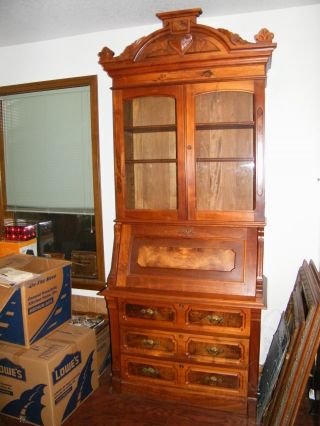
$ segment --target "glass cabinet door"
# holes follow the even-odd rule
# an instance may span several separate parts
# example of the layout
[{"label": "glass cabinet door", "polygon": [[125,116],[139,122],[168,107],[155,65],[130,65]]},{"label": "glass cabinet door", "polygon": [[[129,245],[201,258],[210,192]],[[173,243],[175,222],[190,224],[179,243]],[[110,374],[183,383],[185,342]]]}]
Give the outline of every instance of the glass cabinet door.
[{"label": "glass cabinet door", "polygon": [[254,178],[255,174],[254,149],[253,93],[241,91],[224,90],[205,93],[199,93],[194,97],[195,119],[194,127],[195,159],[195,175],[196,211],[247,211],[254,209]]},{"label": "glass cabinet door", "polygon": [[177,137],[176,114],[176,101],[173,96],[142,96],[124,100],[124,144],[126,187],[125,196],[125,207],[129,210],[135,209],[170,210],[177,210]]}]

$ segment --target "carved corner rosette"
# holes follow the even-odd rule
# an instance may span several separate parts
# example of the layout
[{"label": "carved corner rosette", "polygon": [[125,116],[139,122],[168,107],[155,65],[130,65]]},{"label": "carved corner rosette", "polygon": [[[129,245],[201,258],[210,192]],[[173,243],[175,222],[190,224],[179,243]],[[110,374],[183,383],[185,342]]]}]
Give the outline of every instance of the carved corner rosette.
[{"label": "carved corner rosette", "polygon": [[104,61],[108,61],[113,59],[114,57],[114,52],[110,49],[108,47],[104,47],[98,55],[100,60],[99,61],[100,63]]},{"label": "carved corner rosette", "polygon": [[256,42],[267,43],[271,43],[273,42],[274,34],[267,29],[265,28],[263,28],[255,35],[254,39],[255,37]]}]

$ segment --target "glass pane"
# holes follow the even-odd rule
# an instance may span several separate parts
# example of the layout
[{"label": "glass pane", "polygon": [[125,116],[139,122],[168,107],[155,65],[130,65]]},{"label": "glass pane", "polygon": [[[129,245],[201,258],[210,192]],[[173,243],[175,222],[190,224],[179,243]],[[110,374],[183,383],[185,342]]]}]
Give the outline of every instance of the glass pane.
[{"label": "glass pane", "polygon": [[124,102],[125,120],[125,126],[143,126],[158,125],[175,124],[176,120],[175,111],[175,99],[170,97],[160,96],[148,96],[131,99]]},{"label": "glass pane", "polygon": [[221,91],[202,94],[197,95],[195,99],[196,116],[195,131],[196,171],[196,186],[197,210],[215,210],[222,211],[249,210],[253,209],[254,169],[254,134],[253,111],[253,94],[244,92]]},{"label": "glass pane", "polygon": [[225,129],[221,130],[200,130],[196,131],[196,152],[197,158],[247,158],[253,156],[253,129]]},{"label": "glass pane", "polygon": [[125,155],[126,161],[131,160],[136,160],[169,159],[176,160],[176,132],[158,132],[134,133],[127,132],[125,135]]},{"label": "glass pane", "polygon": [[177,209],[177,172],[176,123],[175,98],[160,96],[149,96],[131,99],[124,102],[124,131],[126,178],[126,208],[131,209]]},{"label": "glass pane", "polygon": [[95,216],[91,215],[41,213],[21,212],[14,215],[14,222],[18,224],[21,221],[37,225],[37,255],[40,256],[71,260],[75,253],[84,257],[87,256],[86,260],[83,265],[79,264],[73,267],[73,276],[77,278],[82,267],[82,277],[89,278],[97,278],[97,271],[95,262],[89,266],[89,259],[96,259],[96,239]]},{"label": "glass pane", "polygon": [[249,210],[253,209],[253,179],[254,171],[253,162],[219,162],[199,161],[196,166],[197,198],[197,210],[224,210],[228,211],[241,210]]},{"label": "glass pane", "polygon": [[196,123],[234,122],[253,121],[253,94],[245,92],[223,91],[218,91],[202,94],[196,96]]},{"label": "glass pane", "polygon": [[177,203],[176,167],[176,164],[168,163],[132,163],[127,165],[126,172],[126,185],[127,191],[126,204],[128,209],[176,209]]}]

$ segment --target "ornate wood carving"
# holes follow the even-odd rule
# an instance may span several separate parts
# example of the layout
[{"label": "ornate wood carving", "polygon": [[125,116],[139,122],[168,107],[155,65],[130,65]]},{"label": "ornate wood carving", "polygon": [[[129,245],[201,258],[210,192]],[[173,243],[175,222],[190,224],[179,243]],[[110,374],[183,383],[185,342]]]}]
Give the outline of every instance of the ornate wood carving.
[{"label": "ornate wood carving", "polygon": [[263,265],[264,245],[264,229],[262,228],[258,228],[257,232],[258,240],[257,262],[257,288],[256,286],[257,296],[263,297]]},{"label": "ornate wood carving", "polygon": [[[216,29],[203,25],[197,24],[196,18],[202,13],[201,9],[192,9],[190,10],[156,14],[163,22],[163,28],[152,33],[148,36],[139,39],[127,47],[120,55],[115,57],[113,52],[105,46],[99,54],[100,59],[99,62],[108,70],[109,64],[123,62],[131,62],[142,63],[140,62],[165,58],[171,60],[176,57],[177,58],[199,55],[204,53],[216,56],[223,54],[228,55],[234,51],[237,56],[241,52],[264,48],[264,55],[270,56],[275,45],[272,44],[273,34],[263,27],[255,37],[255,42],[249,42],[243,39],[237,34],[221,28]],[[271,51],[268,54],[265,50],[267,45],[271,47]]]},{"label": "ornate wood carving", "polygon": [[273,37],[274,39],[274,34],[267,29],[266,28],[262,28],[256,36],[255,34],[255,38],[256,42],[267,43],[272,43]]},{"label": "ornate wood carving", "polygon": [[114,235],[113,252],[112,261],[110,271],[108,278],[108,282],[114,284],[116,280],[117,266],[119,256],[120,244],[121,228],[122,224],[115,224],[114,229]]},{"label": "ornate wood carving", "polygon": [[243,39],[236,33],[234,33],[228,30],[220,28],[220,29],[216,30],[220,33],[233,45],[244,45],[249,44],[249,42]]},{"label": "ornate wood carving", "polygon": [[104,58],[104,60],[111,60],[114,56],[114,52],[110,49],[108,47],[104,47],[100,53],[99,52],[99,56]]}]

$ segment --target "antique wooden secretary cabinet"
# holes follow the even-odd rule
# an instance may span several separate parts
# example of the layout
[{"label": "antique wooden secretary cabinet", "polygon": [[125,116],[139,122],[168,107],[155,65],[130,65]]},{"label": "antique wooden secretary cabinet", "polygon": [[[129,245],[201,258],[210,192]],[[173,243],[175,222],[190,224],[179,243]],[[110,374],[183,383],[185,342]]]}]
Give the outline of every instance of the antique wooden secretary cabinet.
[{"label": "antique wooden secretary cabinet", "polygon": [[252,44],[229,31],[196,24],[201,8],[157,14],[163,22],[163,28],[131,44],[117,57],[106,47],[100,52],[100,63],[112,78],[113,86],[116,204],[116,219],[112,266],[106,287],[102,292],[108,303],[111,324],[113,388],[118,391],[140,393],[201,406],[241,412],[254,412],[257,392],[261,309],[265,306],[263,279],[264,179],[264,93],[267,70],[275,44],[271,42],[273,35],[266,29],[261,30]]}]

